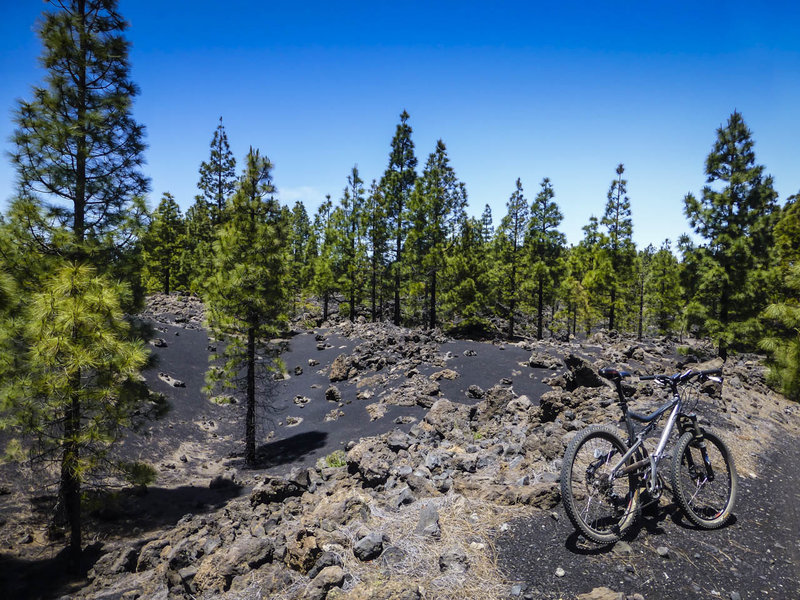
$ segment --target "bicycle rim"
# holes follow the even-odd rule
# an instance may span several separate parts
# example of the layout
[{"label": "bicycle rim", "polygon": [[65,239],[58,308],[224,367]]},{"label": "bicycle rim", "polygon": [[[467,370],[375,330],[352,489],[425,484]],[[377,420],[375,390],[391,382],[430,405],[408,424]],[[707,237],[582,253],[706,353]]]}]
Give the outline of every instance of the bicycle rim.
[{"label": "bicycle rim", "polygon": [[565,471],[562,477],[562,492],[568,515],[575,526],[588,538],[601,544],[616,541],[633,521],[637,505],[635,488],[631,484],[629,477],[609,479],[610,471],[627,449],[624,444],[613,431],[598,429],[579,436],[565,457]]},{"label": "bicycle rim", "polygon": [[707,433],[703,436],[710,470],[706,465],[700,445],[690,433],[686,433],[680,441],[673,474],[674,480],[673,484],[678,501],[689,519],[695,524],[703,528],[711,529],[721,527],[731,515],[735,501],[738,479],[729,451],[723,442],[713,434]]}]

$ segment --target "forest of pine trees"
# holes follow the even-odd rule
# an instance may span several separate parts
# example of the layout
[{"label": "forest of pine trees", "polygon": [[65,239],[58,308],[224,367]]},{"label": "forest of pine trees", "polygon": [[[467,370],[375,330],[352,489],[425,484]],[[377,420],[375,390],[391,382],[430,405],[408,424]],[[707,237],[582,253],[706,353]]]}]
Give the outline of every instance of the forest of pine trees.
[{"label": "forest of pine trees", "polygon": [[[149,212],[144,201],[150,184],[143,172],[143,126],[132,120],[131,101],[138,89],[128,76],[126,29],[113,1],[63,0],[39,24],[46,75],[29,100],[21,100],[16,110],[13,161],[20,185],[0,223],[0,405],[3,427],[30,441],[30,457],[56,462],[61,473],[59,509],[72,530],[72,548],[80,548],[80,492],[88,473],[102,466],[109,447],[146,395],[137,383],[147,355],[124,316],[136,312],[145,292],[191,292],[207,301],[209,329],[230,341],[209,379],[223,384],[245,371],[242,391],[248,406],[247,461],[254,461],[253,422],[256,354],[265,354],[264,342],[286,328],[290,318],[363,319],[445,330],[455,335],[537,339],[586,335],[599,327],[642,336],[710,336],[722,355],[760,349],[769,352],[774,385],[800,400],[800,209],[797,194],[781,203],[765,167],[757,162],[753,134],[736,111],[709,138],[705,188],[683,198],[683,209],[694,235],[637,248],[633,241],[632,207],[645,199],[629,198],[623,163],[610,173],[604,206],[602,190],[585,190],[597,196],[598,215],[590,217],[578,244],[568,244],[562,231],[557,181],[511,181],[497,196],[508,198],[504,215],[493,215],[488,205],[479,218],[469,215],[466,173],[456,173],[442,139],[418,162],[410,115],[403,110],[388,148],[384,173],[363,175],[356,166],[342,176],[342,192],[324,197],[313,211],[301,203],[281,207],[272,182],[271,161],[251,147],[238,174],[222,118],[213,132],[208,159],[199,165],[198,192],[185,213],[169,192]],[[147,474],[131,465],[112,465],[122,473],[141,478]]]},{"label": "forest of pine trees", "polygon": [[[796,345],[786,315],[774,306],[794,306],[792,276],[800,249],[797,242],[800,219],[795,195],[782,208],[764,167],[757,163],[752,134],[737,111],[718,129],[705,165],[709,186],[683,199],[684,211],[697,242],[686,235],[638,249],[633,240],[632,204],[622,163],[612,172],[601,218],[591,216],[578,243],[570,246],[559,228],[562,218],[555,183],[545,177],[527,198],[522,180],[517,179],[497,225],[488,205],[479,219],[469,214],[466,185],[452,168],[445,143],[440,139],[418,172],[409,114],[403,111],[388,150],[387,171],[367,185],[357,165],[344,175],[338,200],[326,195],[312,217],[301,202],[279,211],[287,235],[281,248],[288,317],[314,316],[389,321],[408,326],[438,327],[457,335],[537,339],[587,335],[599,327],[642,336],[709,336],[716,341],[721,356],[762,347],[781,348],[780,339]],[[140,239],[138,256],[127,261],[141,265],[142,283],[149,292],[181,290],[207,296],[209,283],[214,277],[214,246],[230,213],[225,209],[241,183],[231,172],[234,161],[221,119],[212,137],[209,159],[200,166],[200,192],[184,217],[168,193],[153,211]],[[773,352],[778,362],[791,360],[785,350]]]}]

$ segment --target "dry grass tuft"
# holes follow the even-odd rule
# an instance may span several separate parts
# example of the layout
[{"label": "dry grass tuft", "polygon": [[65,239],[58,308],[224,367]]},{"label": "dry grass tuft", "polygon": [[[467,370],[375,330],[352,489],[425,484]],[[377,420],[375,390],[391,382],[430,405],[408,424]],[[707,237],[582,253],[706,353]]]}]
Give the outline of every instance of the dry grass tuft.
[{"label": "dry grass tuft", "polygon": [[[375,504],[371,505],[371,523],[377,531],[386,535],[390,540],[388,545],[398,548],[403,556],[389,567],[382,558],[364,563],[355,558],[349,550],[342,557],[345,571],[354,576],[343,591],[351,590],[361,583],[377,585],[388,578],[402,581],[409,586],[419,585],[426,598],[490,600],[507,596],[508,582],[498,567],[496,554],[492,539],[503,523],[526,514],[526,509],[498,505],[452,493],[442,497],[421,500],[395,511],[381,508]],[[417,534],[416,529],[422,508],[430,505],[435,506],[439,514],[440,535],[438,539]],[[465,573],[444,573],[440,570],[439,559],[441,555],[455,549],[460,550],[467,558],[468,567]],[[357,541],[363,525],[359,524],[344,530],[352,545]]]}]

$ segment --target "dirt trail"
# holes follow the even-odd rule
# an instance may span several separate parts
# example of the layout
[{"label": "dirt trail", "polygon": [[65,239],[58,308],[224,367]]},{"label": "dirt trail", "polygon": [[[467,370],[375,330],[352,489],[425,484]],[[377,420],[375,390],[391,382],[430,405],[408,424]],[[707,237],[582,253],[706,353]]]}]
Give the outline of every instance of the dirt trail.
[{"label": "dirt trail", "polygon": [[[796,600],[800,597],[800,490],[796,476],[800,469],[800,448],[794,439],[785,438],[776,441],[761,461],[757,477],[753,478],[749,472],[742,473],[735,519],[719,531],[696,530],[684,517],[667,493],[656,510],[647,509],[640,526],[615,546],[596,546],[579,539],[561,507],[551,514],[542,514],[512,523],[509,531],[497,541],[500,564],[510,577],[523,583],[523,588],[534,598],[571,598],[601,586],[630,595],[637,593],[648,599],[698,599],[702,598]],[[658,548],[663,546],[669,550],[666,559],[659,555]],[[563,577],[556,577],[558,567],[566,571]]]}]

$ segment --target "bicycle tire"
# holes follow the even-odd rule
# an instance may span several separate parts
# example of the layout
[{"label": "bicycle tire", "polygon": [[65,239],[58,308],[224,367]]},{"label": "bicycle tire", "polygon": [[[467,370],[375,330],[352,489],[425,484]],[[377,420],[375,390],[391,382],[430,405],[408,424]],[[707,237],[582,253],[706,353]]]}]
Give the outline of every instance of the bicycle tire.
[{"label": "bicycle tire", "polygon": [[639,490],[633,474],[609,481],[607,476],[613,465],[627,451],[627,447],[615,430],[606,426],[595,425],[584,430],[573,438],[566,450],[562,464],[561,481],[562,500],[567,514],[574,527],[588,539],[601,544],[617,542],[635,521],[639,508]]},{"label": "bicycle tire", "polygon": [[738,487],[738,476],[733,459],[728,448],[720,438],[711,432],[703,431],[702,441],[705,442],[706,452],[714,477],[710,479],[704,463],[700,442],[691,431],[684,433],[679,440],[673,457],[672,474],[673,494],[676,500],[690,521],[699,527],[705,529],[716,529],[723,526],[729,519],[735,506]]}]

